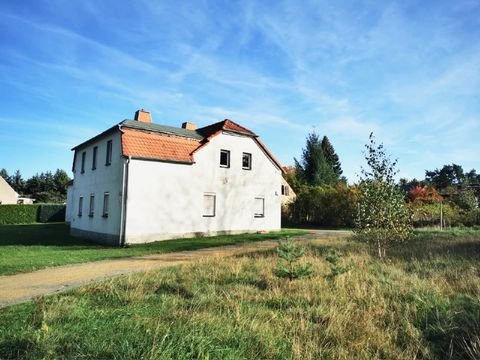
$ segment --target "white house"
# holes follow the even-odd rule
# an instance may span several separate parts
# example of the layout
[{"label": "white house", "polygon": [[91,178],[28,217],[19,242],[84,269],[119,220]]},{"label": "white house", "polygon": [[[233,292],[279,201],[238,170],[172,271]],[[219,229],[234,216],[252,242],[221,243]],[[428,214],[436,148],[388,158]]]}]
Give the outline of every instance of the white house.
[{"label": "white house", "polygon": [[133,244],[173,238],[232,233],[279,230],[281,223],[281,189],[283,168],[254,133],[228,119],[197,130],[193,123],[184,123],[181,128],[152,124],[149,111],[140,110],[135,113],[135,120],[125,120],[96,136],[73,148],[74,154],[73,168],[74,180],[67,193],[67,220],[70,224],[72,234],[116,245]]},{"label": "white house", "polygon": [[16,191],[8,184],[4,178],[0,176],[0,204],[17,204],[18,195]]}]

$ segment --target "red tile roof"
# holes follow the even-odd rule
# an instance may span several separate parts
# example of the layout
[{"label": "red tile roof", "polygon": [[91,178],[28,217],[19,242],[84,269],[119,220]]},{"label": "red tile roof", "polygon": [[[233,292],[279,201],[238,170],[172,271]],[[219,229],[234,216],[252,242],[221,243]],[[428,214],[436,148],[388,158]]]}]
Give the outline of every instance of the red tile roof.
[{"label": "red tile roof", "polygon": [[210,137],[221,131],[229,131],[239,133],[250,136],[254,137],[258,136],[248,129],[245,128],[240,125],[229,119],[224,119],[226,120],[198,129],[196,131],[206,137]]},{"label": "red tile roof", "polygon": [[177,162],[193,164],[194,160],[193,157],[194,153],[204,146],[206,146],[212,138],[224,131],[229,131],[252,137],[254,140],[271,160],[284,173],[284,169],[266,147],[258,138],[257,134],[228,119],[222,121],[196,130],[196,138],[181,133],[175,134],[162,132],[160,128],[156,131],[151,127],[147,129],[125,127],[121,126],[122,136],[122,151],[124,156],[130,156],[136,158],[150,159]]},{"label": "red tile roof", "polygon": [[158,133],[153,133],[130,129],[122,129],[122,151],[124,156],[131,156],[136,158],[151,159],[187,163],[193,163],[193,151],[201,145],[200,141],[184,137],[167,135]]}]

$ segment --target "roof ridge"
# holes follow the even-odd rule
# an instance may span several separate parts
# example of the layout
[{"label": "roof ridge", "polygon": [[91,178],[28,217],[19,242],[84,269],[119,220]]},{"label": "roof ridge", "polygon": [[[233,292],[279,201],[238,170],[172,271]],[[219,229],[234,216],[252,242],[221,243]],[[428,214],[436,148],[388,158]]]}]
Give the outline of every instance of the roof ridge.
[{"label": "roof ridge", "polygon": [[[252,131],[248,129],[234,121],[230,119],[227,118],[222,121],[226,124],[230,123],[243,130],[244,130],[245,133],[251,134],[256,137],[257,135]],[[228,129],[226,130],[230,130],[232,129]]]},{"label": "roof ridge", "polygon": [[225,119],[216,123],[197,129],[198,133],[202,134],[206,138],[210,137],[213,134],[219,131],[229,131],[238,133],[253,137],[258,137],[255,133],[248,129],[240,125],[234,121],[230,119]]},{"label": "roof ridge", "polygon": [[157,133],[166,134],[188,138],[198,140],[203,139],[203,136],[195,130],[185,129],[185,128],[159,124],[153,123],[144,123],[128,119],[126,119],[118,124],[120,127],[124,127],[133,129],[153,132]]}]

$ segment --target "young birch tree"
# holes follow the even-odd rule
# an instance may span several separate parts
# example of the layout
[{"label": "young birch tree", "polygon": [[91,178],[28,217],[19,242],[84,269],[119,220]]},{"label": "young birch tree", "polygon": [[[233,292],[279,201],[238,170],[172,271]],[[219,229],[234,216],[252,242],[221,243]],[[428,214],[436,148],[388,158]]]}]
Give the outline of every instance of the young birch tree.
[{"label": "young birch tree", "polygon": [[362,166],[360,178],[360,196],[358,217],[354,231],[356,239],[368,243],[378,254],[380,258],[385,257],[387,248],[391,246],[408,240],[412,235],[411,215],[403,196],[396,185],[394,178],[397,173],[396,167],[397,161],[392,161],[386,153],[382,144],[377,145],[372,132],[369,138],[369,144],[365,145],[366,150],[365,157],[368,166],[366,170]]}]

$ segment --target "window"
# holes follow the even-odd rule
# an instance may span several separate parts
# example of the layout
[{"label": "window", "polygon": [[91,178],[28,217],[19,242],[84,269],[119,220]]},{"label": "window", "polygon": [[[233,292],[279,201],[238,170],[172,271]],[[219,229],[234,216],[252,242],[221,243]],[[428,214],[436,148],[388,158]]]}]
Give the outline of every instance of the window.
[{"label": "window", "polygon": [[281,194],[287,196],[289,196],[289,187],[284,185],[281,185]]},{"label": "window", "polygon": [[220,153],[220,166],[223,167],[229,168],[230,166],[230,151],[226,150],[221,150]]},{"label": "window", "polygon": [[262,197],[255,197],[254,202],[254,217],[264,217],[264,198]]},{"label": "window", "polygon": [[105,219],[106,218],[108,217],[109,207],[109,193],[107,192],[104,193],[103,204],[103,208],[102,215]]},{"label": "window", "polygon": [[78,151],[75,151],[74,156],[72,167],[72,172],[75,172],[76,168],[77,152]]},{"label": "window", "polygon": [[83,197],[79,197],[79,203],[78,212],[78,216],[80,217],[82,216],[83,204]]},{"label": "window", "polygon": [[86,156],[86,152],[82,152],[81,167],[81,173],[84,173],[85,171],[85,164]]},{"label": "window", "polygon": [[252,162],[252,155],[249,153],[243,153],[242,160],[242,168],[246,170],[251,170]]},{"label": "window", "polygon": [[216,206],[216,195],[211,193],[205,193],[203,197],[203,203],[204,209],[203,216],[206,217],[213,217],[215,216]]},{"label": "window", "polygon": [[97,152],[98,148],[96,145],[93,149],[92,166],[92,170],[95,170],[96,169],[97,159]]},{"label": "window", "polygon": [[106,165],[110,165],[112,160],[112,140],[108,140],[110,141],[107,141],[106,154]]},{"label": "window", "polygon": [[89,217],[93,217],[94,215],[94,201],[95,197],[94,194],[92,194],[90,195],[89,212]]}]

